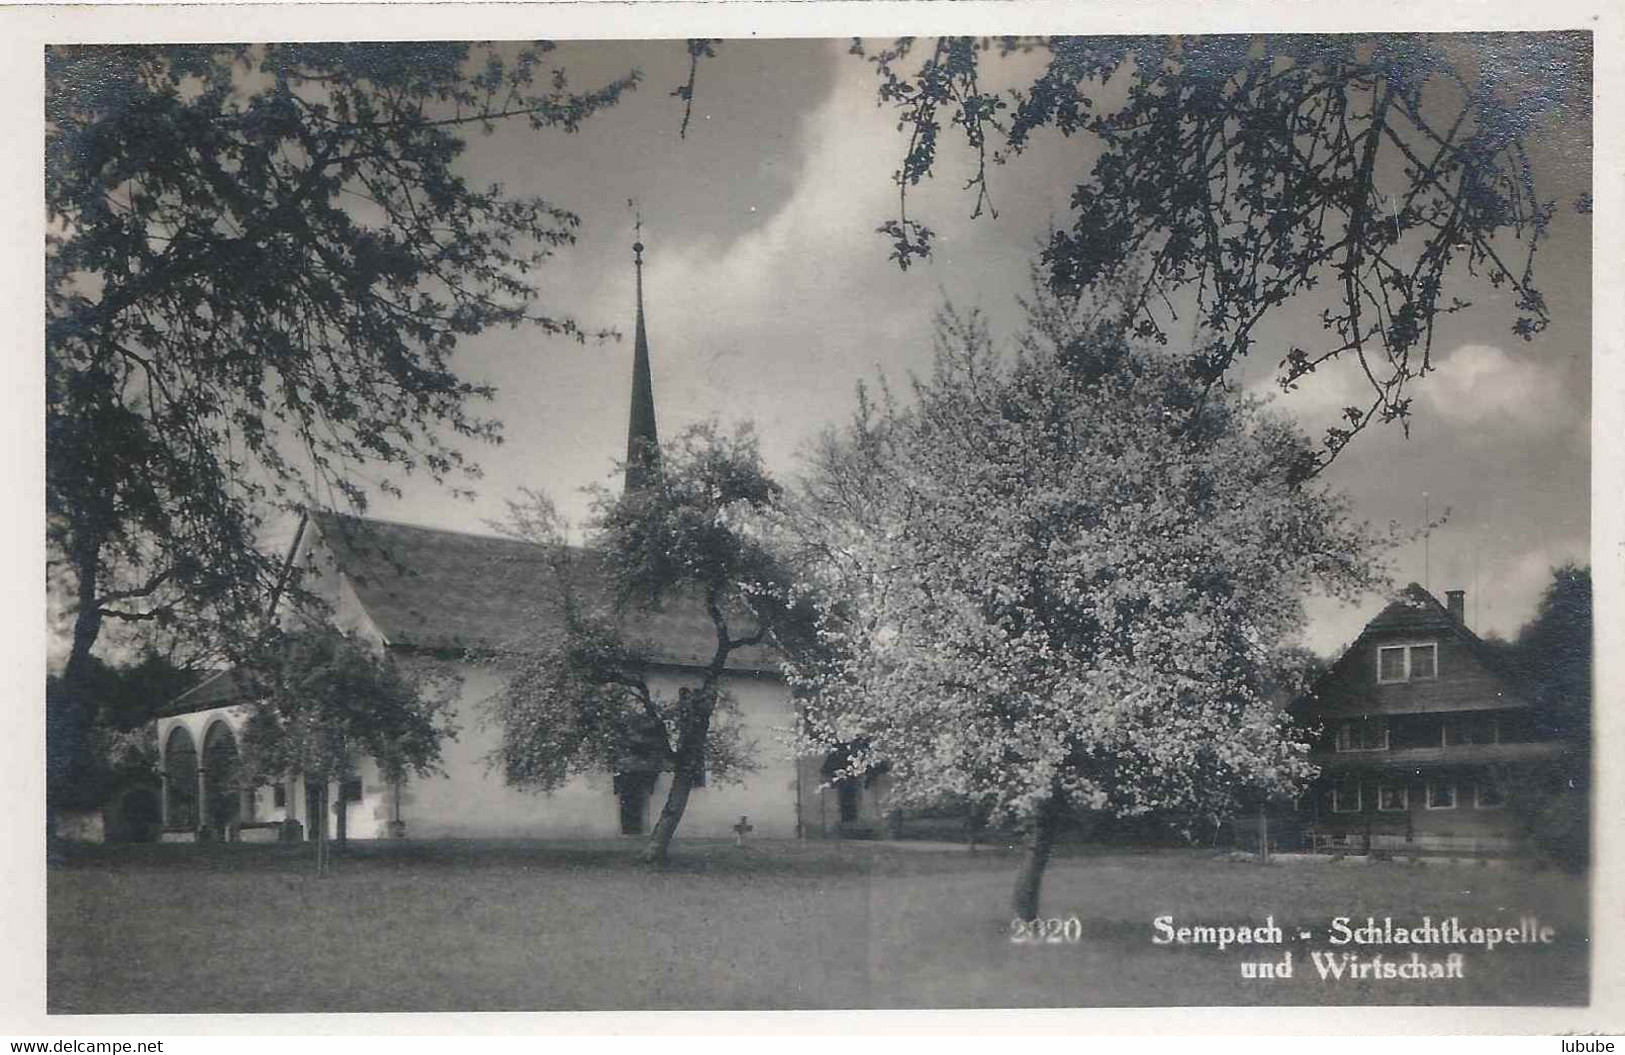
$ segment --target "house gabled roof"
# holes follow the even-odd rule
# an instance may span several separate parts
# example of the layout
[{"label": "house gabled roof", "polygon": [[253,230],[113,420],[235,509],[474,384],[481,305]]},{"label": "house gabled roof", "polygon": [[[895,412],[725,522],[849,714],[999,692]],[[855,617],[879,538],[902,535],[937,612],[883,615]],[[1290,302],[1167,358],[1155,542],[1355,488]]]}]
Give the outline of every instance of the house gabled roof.
[{"label": "house gabled roof", "polygon": [[1447,609],[1427,590],[1413,581],[1406,586],[1400,595],[1367,624],[1361,636],[1397,631],[1443,631],[1458,632],[1477,641],[1476,636],[1451,617]]},{"label": "house gabled roof", "polygon": [[[364,611],[389,647],[434,651],[489,651],[522,645],[528,632],[558,620],[561,583],[550,549],[529,542],[314,511],[310,515],[325,547]],[[626,619],[629,637],[650,643],[652,662],[676,666],[699,666],[709,662],[715,648],[715,631],[707,613],[698,602],[675,598],[657,612],[637,612]],[[596,552],[573,547],[568,555],[569,573],[581,597],[607,601],[610,589]],[[730,658],[730,670],[777,671],[778,661],[770,649],[755,647],[737,650]]]},{"label": "house gabled roof", "polygon": [[1511,682],[1515,681],[1514,674],[1500,655],[1469,628],[1451,616],[1447,608],[1423,586],[1413,582],[1407,585],[1399,597],[1368,623],[1356,643],[1360,645],[1366,638],[1403,633],[1449,633],[1465,643],[1480,662],[1493,673]]},{"label": "house gabled roof", "polygon": [[1368,622],[1360,634],[1344,653],[1320,678],[1310,692],[1294,701],[1289,709],[1296,711],[1313,706],[1320,700],[1323,689],[1334,682],[1349,663],[1357,661],[1365,646],[1411,637],[1436,637],[1448,634],[1460,641],[1487,672],[1502,683],[1502,698],[1512,702],[1522,702],[1518,679],[1504,658],[1470,629],[1454,618],[1440,601],[1419,583],[1411,582],[1376,616]]}]

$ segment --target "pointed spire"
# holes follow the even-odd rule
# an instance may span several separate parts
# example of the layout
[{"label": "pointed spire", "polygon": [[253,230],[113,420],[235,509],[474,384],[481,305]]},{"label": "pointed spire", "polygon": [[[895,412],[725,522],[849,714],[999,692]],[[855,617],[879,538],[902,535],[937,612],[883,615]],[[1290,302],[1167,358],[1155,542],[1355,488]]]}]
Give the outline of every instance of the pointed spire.
[{"label": "pointed spire", "polygon": [[[651,369],[644,315],[642,273],[644,246],[640,239],[633,244],[637,294],[633,373],[624,487],[627,492],[646,486],[659,473],[658,440],[653,397]],[[641,218],[636,225],[641,236]]]}]

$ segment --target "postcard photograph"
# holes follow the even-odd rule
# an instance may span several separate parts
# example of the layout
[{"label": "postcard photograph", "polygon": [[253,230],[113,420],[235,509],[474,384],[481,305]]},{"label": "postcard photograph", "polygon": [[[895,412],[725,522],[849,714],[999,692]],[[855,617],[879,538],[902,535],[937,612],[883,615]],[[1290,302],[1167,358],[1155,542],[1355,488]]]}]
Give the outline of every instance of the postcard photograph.
[{"label": "postcard photograph", "polygon": [[44,548],[45,1011],[53,1015],[1117,1007],[1588,1006],[1593,978],[1592,232],[1593,34],[1581,25],[1522,32],[464,40],[301,39],[44,46]]}]

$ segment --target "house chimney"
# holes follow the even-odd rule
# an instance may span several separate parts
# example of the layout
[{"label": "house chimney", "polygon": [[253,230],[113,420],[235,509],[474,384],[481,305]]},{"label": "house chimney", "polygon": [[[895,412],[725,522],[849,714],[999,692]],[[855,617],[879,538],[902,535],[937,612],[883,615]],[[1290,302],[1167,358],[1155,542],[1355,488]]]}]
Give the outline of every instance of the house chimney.
[{"label": "house chimney", "polygon": [[1447,607],[1450,617],[1459,625],[1465,626],[1465,591],[1459,589],[1446,591]]}]

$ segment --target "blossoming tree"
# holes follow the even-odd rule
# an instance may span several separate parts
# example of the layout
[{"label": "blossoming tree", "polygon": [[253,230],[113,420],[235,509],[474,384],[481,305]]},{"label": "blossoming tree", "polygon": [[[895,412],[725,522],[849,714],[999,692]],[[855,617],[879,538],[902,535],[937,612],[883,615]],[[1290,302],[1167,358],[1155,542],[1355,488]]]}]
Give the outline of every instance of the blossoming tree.
[{"label": "blossoming tree", "polygon": [[[240,670],[256,699],[243,735],[244,767],[259,781],[301,776],[315,792],[317,808],[311,818],[318,874],[329,871],[327,818],[331,785],[356,778],[359,760],[371,757],[385,780],[396,785],[412,775],[426,777],[439,771],[443,740],[457,736],[452,709],[460,680],[444,666],[432,663],[402,664],[330,626],[311,625],[268,639]],[[338,843],[345,843],[345,810],[337,809]]]},{"label": "blossoming tree", "polygon": [[[553,551],[558,600],[553,610],[538,612],[517,642],[492,660],[505,672],[504,686],[488,702],[502,739],[490,759],[511,785],[539,791],[554,791],[576,773],[631,770],[672,773],[670,789],[643,856],[649,864],[664,864],[693,790],[706,775],[721,781],[739,780],[754,767],[751,744],[741,740],[736,702],[728,689],[729,662],[742,650],[768,644],[795,653],[798,638],[809,635],[812,613],[806,598],[792,593],[792,577],[764,536],[778,518],[784,489],[764,470],[754,434],[746,427],[730,437],[703,423],[658,449],[649,482],[616,495],[602,490],[596,496],[589,548],[574,552],[563,544],[562,526],[549,500],[533,490],[509,507],[508,521],[493,526],[513,537],[542,544]],[[675,693],[663,692],[648,673],[668,664],[646,630],[647,617],[669,604],[693,606],[709,623],[710,655]]]},{"label": "blossoming tree", "polygon": [[1119,322],[1040,296],[1015,355],[1000,356],[979,319],[944,314],[933,375],[915,382],[908,406],[888,390],[861,402],[851,427],[823,438],[804,495],[803,535],[814,545],[825,594],[842,600],[823,617],[824,651],[795,657],[792,677],[807,699],[803,733],[813,743],[851,745],[843,778],[887,765],[897,807],[955,798],[1026,826],[1029,844],[1013,902],[1018,918],[1036,917],[1041,876],[1066,811],[1223,813],[1243,794],[1291,792],[1309,773],[1308,763],[1268,691],[1278,674],[1271,659],[1302,627],[1304,595],[1313,588],[1344,598],[1377,585],[1376,538],[1313,473],[1313,446],[1296,428],[1252,398],[1195,380],[1171,355],[1131,347]]}]

